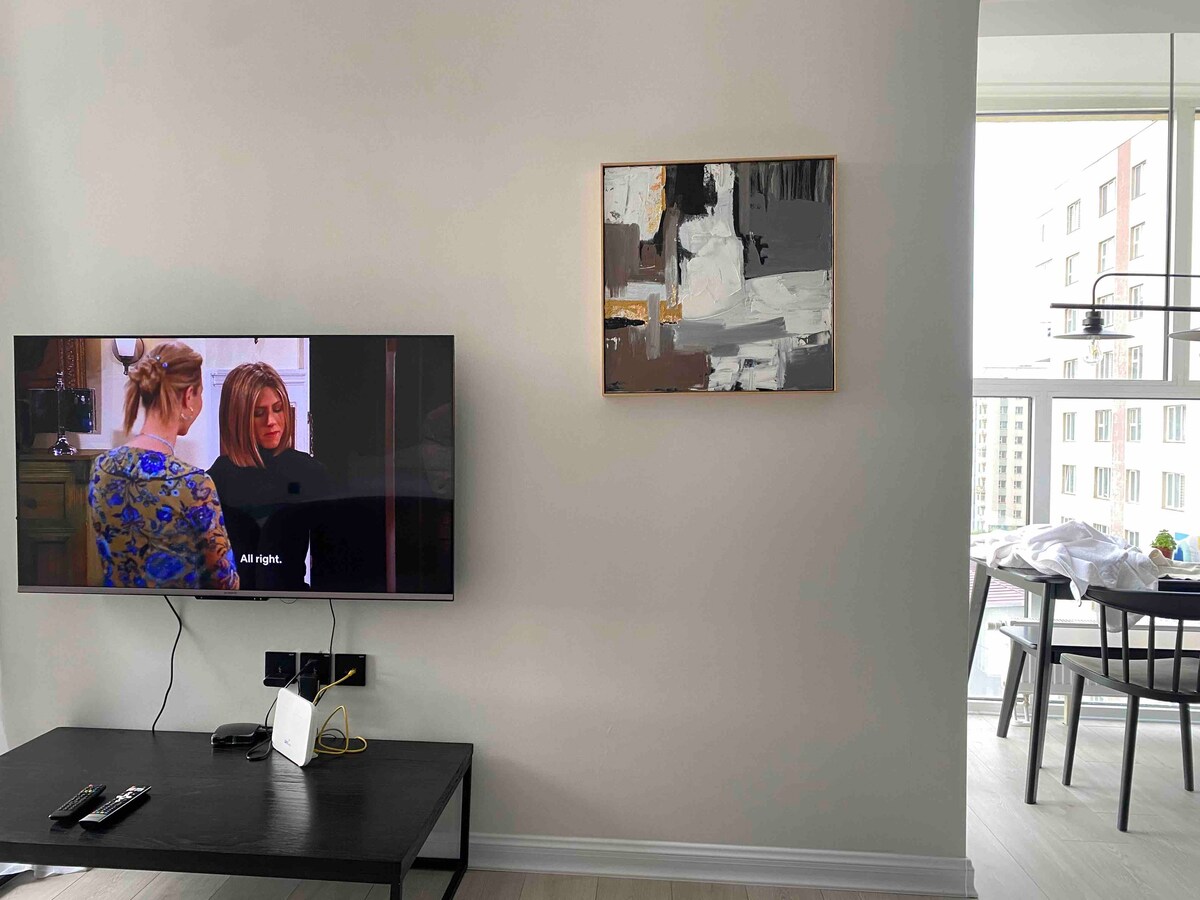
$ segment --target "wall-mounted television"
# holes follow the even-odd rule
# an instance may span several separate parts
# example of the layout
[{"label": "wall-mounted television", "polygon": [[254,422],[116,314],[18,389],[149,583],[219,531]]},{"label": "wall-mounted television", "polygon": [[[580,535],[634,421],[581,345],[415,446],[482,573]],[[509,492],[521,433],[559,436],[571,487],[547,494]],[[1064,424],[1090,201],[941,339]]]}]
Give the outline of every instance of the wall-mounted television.
[{"label": "wall-mounted television", "polygon": [[[351,599],[451,600],[454,592],[454,348],[452,335],[220,336],[165,337],[44,335],[14,337],[18,521],[18,591],[53,593],[164,594],[245,599],[308,597]],[[91,430],[67,435],[75,453],[56,455],[34,406],[57,382],[68,389],[94,392]]]}]

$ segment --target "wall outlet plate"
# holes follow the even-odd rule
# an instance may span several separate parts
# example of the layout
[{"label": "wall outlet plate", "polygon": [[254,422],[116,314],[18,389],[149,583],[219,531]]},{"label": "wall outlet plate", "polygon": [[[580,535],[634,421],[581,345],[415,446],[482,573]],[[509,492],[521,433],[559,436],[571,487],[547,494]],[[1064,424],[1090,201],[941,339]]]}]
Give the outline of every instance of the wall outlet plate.
[{"label": "wall outlet plate", "polygon": [[301,652],[299,666],[302,673],[311,662],[316,664],[310,671],[317,676],[319,682],[322,686],[331,683],[332,661],[327,652]]},{"label": "wall outlet plate", "polygon": [[281,652],[277,651],[266,651],[265,657],[263,685],[267,686],[282,687],[289,683],[297,674],[297,666],[296,653],[292,651]]},{"label": "wall outlet plate", "polygon": [[357,671],[354,676],[343,682],[338,686],[366,686],[367,656],[362,654],[336,653],[334,659],[334,681],[338,680],[353,668]]}]

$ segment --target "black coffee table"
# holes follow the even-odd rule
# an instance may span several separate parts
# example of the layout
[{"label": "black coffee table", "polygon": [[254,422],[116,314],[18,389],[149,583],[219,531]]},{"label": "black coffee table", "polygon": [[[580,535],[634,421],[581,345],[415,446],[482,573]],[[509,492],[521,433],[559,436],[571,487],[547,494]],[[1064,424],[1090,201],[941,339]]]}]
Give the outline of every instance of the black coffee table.
[{"label": "black coffee table", "polygon": [[[391,900],[403,900],[402,882],[410,868],[440,869],[454,873],[442,898],[452,898],[467,868],[473,744],[372,741],[364,754],[319,758],[302,770],[274,752],[265,762],[247,762],[244,752],[212,750],[207,733],[58,728],[0,756],[0,859],[22,863],[295,878],[391,885]],[[47,814],[89,782],[105,782],[109,798],[131,784],[151,784],[150,799],[105,830],[93,831],[52,823]],[[418,858],[417,854],[460,783],[463,789],[459,858]]]}]

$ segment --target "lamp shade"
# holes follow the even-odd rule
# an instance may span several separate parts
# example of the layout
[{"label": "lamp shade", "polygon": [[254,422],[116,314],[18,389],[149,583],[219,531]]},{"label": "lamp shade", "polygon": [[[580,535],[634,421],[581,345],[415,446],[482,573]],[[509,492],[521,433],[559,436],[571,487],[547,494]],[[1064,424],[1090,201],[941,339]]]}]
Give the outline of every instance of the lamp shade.
[{"label": "lamp shade", "polygon": [[1101,312],[1093,307],[1085,316],[1081,331],[1056,335],[1055,339],[1086,340],[1120,340],[1132,338],[1133,335],[1109,331],[1105,330]]}]

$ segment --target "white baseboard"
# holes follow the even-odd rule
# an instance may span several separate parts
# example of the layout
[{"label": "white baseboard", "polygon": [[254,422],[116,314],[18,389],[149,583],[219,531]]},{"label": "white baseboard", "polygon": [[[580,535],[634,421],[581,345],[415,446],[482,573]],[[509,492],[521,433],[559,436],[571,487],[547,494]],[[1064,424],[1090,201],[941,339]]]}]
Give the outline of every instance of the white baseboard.
[{"label": "white baseboard", "polygon": [[[670,880],[760,884],[829,889],[969,897],[975,897],[972,865],[969,859],[847,851],[789,849],[720,845],[514,835],[472,834],[469,863],[475,869],[613,876]],[[458,854],[456,835],[434,832],[421,855],[452,857]]]}]

